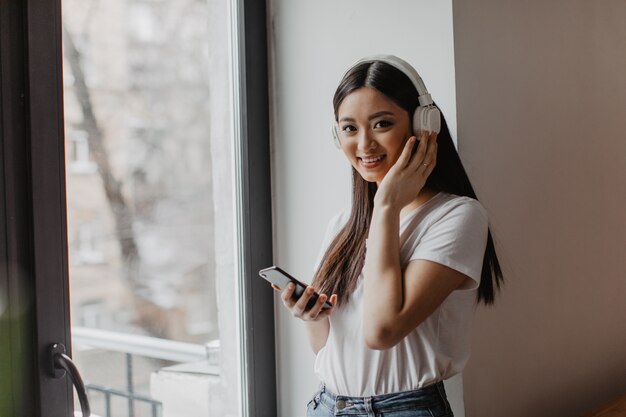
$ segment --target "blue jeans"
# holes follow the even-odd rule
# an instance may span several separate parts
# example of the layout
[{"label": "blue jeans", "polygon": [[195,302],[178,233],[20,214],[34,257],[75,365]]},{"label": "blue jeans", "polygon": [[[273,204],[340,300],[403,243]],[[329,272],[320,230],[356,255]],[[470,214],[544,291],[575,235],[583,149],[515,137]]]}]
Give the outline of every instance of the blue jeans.
[{"label": "blue jeans", "polygon": [[362,417],[419,417],[423,416],[434,417],[454,417],[446,396],[443,382],[437,383],[417,390],[366,397],[353,397],[338,395],[331,392],[322,384],[312,400],[307,405],[307,417],[322,417],[339,416]]}]

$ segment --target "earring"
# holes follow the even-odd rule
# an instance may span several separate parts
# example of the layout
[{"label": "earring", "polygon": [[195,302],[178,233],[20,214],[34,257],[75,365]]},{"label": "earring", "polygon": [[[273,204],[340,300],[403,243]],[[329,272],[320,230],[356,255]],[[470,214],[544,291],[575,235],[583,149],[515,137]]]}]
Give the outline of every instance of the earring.
[{"label": "earring", "polygon": [[334,144],[336,148],[341,149],[341,144],[339,139],[339,135],[337,123],[333,123],[331,127],[331,132],[333,139]]}]

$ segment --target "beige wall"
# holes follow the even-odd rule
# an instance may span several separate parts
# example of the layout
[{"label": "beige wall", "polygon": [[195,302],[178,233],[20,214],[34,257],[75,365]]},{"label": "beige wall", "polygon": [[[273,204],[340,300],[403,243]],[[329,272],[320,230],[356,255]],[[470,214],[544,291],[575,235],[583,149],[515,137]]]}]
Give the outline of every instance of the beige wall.
[{"label": "beige wall", "polygon": [[473,355],[465,372],[465,398],[468,417],[577,417],[626,391],[626,105],[626,2],[615,0],[596,1],[564,0],[515,2],[511,1],[453,1],[459,149],[479,197],[490,212],[492,227],[508,282],[495,308],[479,310],[475,324]]}]

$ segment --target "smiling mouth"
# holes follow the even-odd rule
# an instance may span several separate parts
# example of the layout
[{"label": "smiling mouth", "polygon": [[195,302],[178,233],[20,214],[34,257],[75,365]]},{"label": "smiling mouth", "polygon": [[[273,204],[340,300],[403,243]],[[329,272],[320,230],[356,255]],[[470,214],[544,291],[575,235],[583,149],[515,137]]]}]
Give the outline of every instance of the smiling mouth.
[{"label": "smiling mouth", "polygon": [[380,156],[372,157],[357,157],[358,160],[360,164],[366,168],[374,168],[378,166],[386,157],[386,155],[378,155]]}]

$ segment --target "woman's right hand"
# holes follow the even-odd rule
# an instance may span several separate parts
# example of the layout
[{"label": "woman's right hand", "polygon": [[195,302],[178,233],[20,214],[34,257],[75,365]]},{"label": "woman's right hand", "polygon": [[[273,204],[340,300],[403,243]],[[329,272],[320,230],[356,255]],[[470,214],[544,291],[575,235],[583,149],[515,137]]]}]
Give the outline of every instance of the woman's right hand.
[{"label": "woman's right hand", "polygon": [[[301,319],[305,321],[318,321],[328,318],[336,306],[337,295],[333,294],[330,298],[325,294],[320,294],[317,301],[313,307],[306,311],[306,307],[315,290],[312,286],[307,286],[305,290],[297,301],[293,296],[296,287],[294,283],[289,283],[283,291],[272,283],[272,288],[281,294],[281,298],[285,306],[289,309],[293,316]],[[330,308],[322,310],[323,305],[328,300],[333,306]]]}]

